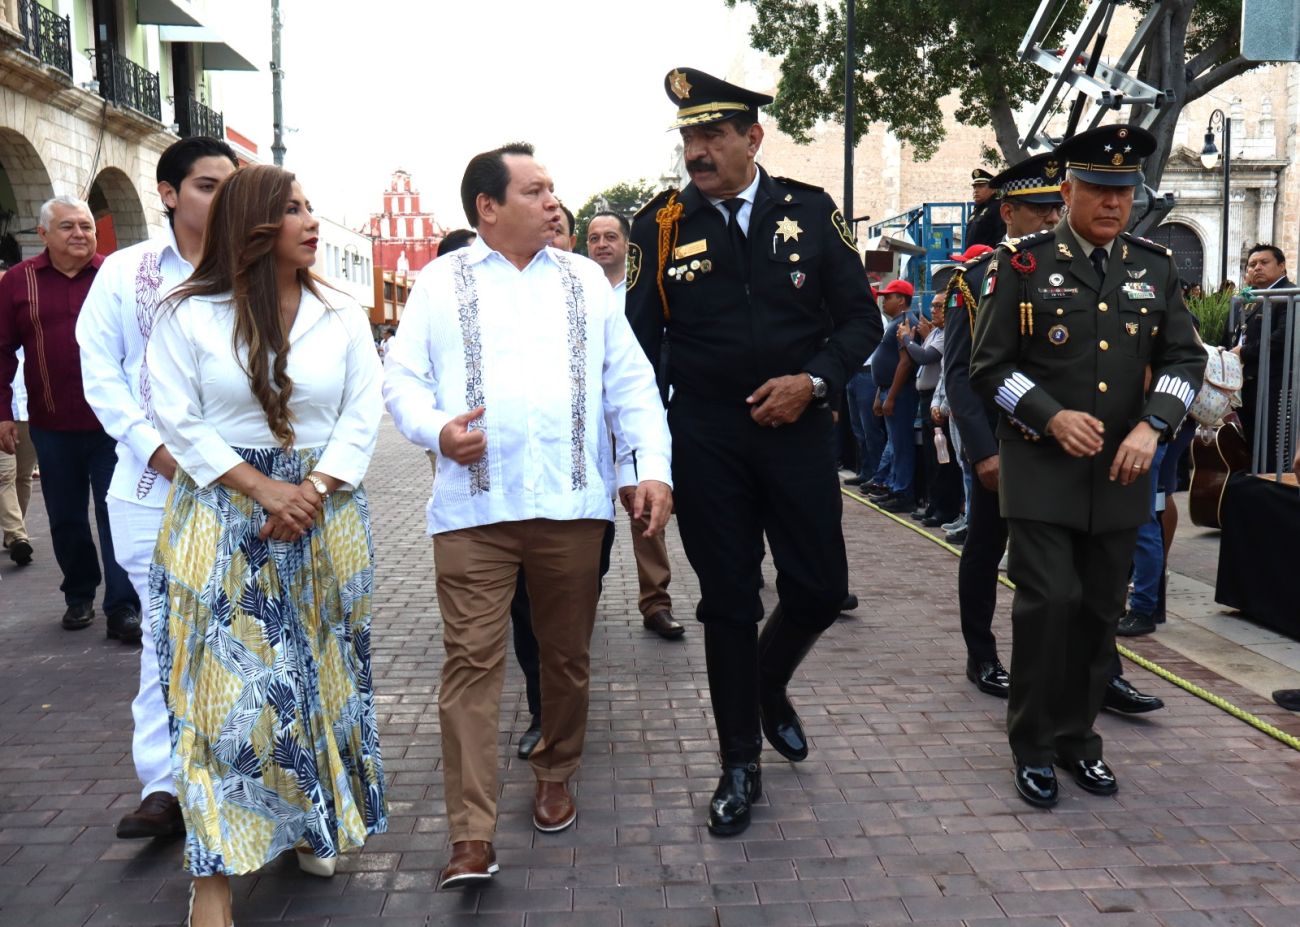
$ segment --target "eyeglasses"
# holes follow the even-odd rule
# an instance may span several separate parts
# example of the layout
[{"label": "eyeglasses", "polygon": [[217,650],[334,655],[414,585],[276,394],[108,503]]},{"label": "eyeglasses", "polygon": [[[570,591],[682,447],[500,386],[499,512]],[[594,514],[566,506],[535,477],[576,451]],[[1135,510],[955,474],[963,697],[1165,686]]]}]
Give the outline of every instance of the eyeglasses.
[{"label": "eyeglasses", "polygon": [[1019,206],[1030,211],[1036,216],[1040,218],[1046,218],[1054,212],[1060,212],[1063,208],[1063,204],[1018,203]]}]

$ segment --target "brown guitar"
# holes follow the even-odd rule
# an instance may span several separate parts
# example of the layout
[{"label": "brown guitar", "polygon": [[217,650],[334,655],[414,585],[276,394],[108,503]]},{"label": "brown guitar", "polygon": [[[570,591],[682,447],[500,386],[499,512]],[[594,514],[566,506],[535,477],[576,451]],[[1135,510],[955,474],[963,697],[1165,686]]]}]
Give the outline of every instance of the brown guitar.
[{"label": "brown guitar", "polygon": [[1190,516],[1194,524],[1202,527],[1221,528],[1221,505],[1229,475],[1234,472],[1250,470],[1250,451],[1240,424],[1234,415],[1223,423],[1215,426],[1198,426],[1191,444],[1191,482],[1189,496]]}]

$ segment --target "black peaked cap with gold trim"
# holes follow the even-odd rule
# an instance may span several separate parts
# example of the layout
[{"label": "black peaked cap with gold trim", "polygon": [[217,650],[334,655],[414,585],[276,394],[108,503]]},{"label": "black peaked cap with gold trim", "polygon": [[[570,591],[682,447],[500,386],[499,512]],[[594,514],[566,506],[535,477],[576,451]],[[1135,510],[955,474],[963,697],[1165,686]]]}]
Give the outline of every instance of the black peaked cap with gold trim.
[{"label": "black peaked cap with gold trim", "polygon": [[1008,168],[993,178],[992,185],[998,189],[1002,198],[1007,201],[1049,205],[1055,205],[1064,203],[1059,189],[1065,173],[1065,163],[1054,151],[1032,157]]},{"label": "black peaked cap with gold trim", "polygon": [[772,104],[772,96],[751,91],[729,83],[699,70],[691,68],[675,68],[665,76],[664,87],[669,98],[678,108],[676,120],[669,128],[674,129],[717,122],[745,113],[756,117],[759,107]]},{"label": "black peaked cap with gold trim", "polygon": [[971,174],[971,182],[972,186],[981,185],[988,185],[997,186],[993,183],[994,175],[982,168],[975,168]]},{"label": "black peaked cap with gold trim", "polygon": [[1058,146],[1055,153],[1064,163],[1066,168],[1083,181],[1104,186],[1137,186],[1142,180],[1143,160],[1155,150],[1157,140],[1151,133],[1137,126],[1125,125],[1107,125],[1090,130],[1067,139]]}]

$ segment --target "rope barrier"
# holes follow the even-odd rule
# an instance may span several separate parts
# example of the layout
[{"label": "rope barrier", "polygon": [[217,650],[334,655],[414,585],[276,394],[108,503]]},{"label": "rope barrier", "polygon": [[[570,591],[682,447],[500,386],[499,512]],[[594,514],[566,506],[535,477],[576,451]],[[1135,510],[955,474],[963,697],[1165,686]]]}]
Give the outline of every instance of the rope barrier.
[{"label": "rope barrier", "polygon": [[[1154,662],[1121,645],[1116,644],[1119,654],[1140,667],[1149,671],[1291,748],[1300,752],[1300,739],[1279,729],[1253,714],[1183,678]],[[841,487],[843,495],[903,526],[957,556],[961,556],[961,549],[924,530],[911,521],[883,509],[864,497]],[[998,581],[1007,588],[1014,590],[1015,586],[1008,578],[999,574]]]}]

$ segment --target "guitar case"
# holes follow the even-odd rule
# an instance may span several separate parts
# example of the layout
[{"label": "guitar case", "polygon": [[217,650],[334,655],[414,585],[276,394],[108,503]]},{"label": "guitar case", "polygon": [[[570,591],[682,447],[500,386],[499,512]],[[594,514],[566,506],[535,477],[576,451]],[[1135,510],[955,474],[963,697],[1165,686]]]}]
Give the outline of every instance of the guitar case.
[{"label": "guitar case", "polygon": [[1189,496],[1190,516],[1194,524],[1203,527],[1222,528],[1221,506],[1229,475],[1234,472],[1248,470],[1250,465],[1250,451],[1242,428],[1234,413],[1222,423],[1214,426],[1199,425],[1191,444],[1191,480]]}]

